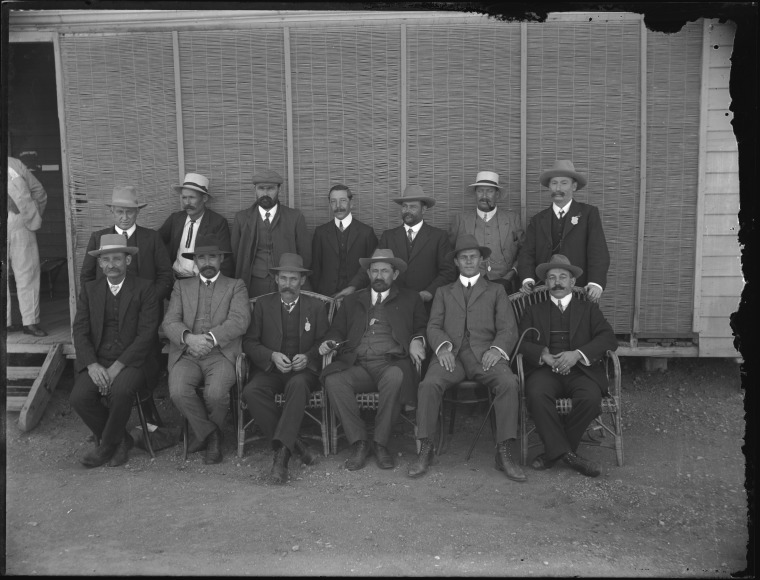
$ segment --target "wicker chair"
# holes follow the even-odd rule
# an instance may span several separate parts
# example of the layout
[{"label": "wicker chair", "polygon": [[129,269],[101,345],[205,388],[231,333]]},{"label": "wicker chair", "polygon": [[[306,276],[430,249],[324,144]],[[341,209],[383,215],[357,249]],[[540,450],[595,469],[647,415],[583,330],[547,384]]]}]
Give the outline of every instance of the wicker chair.
[{"label": "wicker chair", "polygon": [[[242,396],[243,390],[249,379],[250,369],[250,361],[245,353],[239,353],[236,362],[236,368],[237,428],[237,457],[243,458],[245,444],[261,439],[263,436],[258,434],[246,436],[246,430],[253,427],[255,421],[251,418],[246,423],[245,414],[247,407]],[[307,436],[307,437],[321,440],[324,456],[328,456],[330,448],[330,442],[328,430],[328,415],[324,387],[311,393],[304,414],[320,426],[321,436]],[[336,306],[335,299],[314,292],[301,290],[302,295],[310,296],[323,301],[328,309],[328,322],[332,322]],[[275,404],[280,409],[285,403],[285,397],[283,393],[275,394]],[[257,298],[249,299],[252,311]],[[323,365],[328,364],[328,359],[323,356]]]},{"label": "wicker chair", "polygon": [[[436,449],[436,454],[444,453],[444,447],[447,443],[447,436],[444,423],[444,406],[448,405],[450,409],[448,436],[453,435],[457,408],[458,405],[477,405],[484,402],[489,404],[488,417],[492,434],[495,439],[496,429],[495,413],[490,405],[493,399],[490,389],[476,381],[464,380],[454,387],[446,390],[443,396],[439,417],[439,431]],[[466,455],[466,460],[469,460],[474,445],[471,445]]]},{"label": "wicker chair", "polygon": [[[618,466],[623,466],[623,448],[621,407],[621,370],[618,357],[612,350],[605,353],[605,365],[609,386],[609,393],[602,398],[599,414],[590,425],[581,443],[609,448],[615,451]],[[522,354],[517,354],[517,365],[521,404],[520,419],[521,445],[521,464],[526,465],[529,447],[540,445],[540,441],[529,445],[529,437],[535,430],[535,425],[527,426],[530,419],[527,408],[525,394],[525,379],[523,367]],[[518,292],[509,297],[518,323],[529,306],[549,299],[548,289],[544,286],[539,286],[529,295]],[[561,417],[569,414],[572,409],[572,399],[557,399],[556,404],[557,412]],[[588,299],[584,289],[579,287],[573,287],[574,298],[584,301]]]}]

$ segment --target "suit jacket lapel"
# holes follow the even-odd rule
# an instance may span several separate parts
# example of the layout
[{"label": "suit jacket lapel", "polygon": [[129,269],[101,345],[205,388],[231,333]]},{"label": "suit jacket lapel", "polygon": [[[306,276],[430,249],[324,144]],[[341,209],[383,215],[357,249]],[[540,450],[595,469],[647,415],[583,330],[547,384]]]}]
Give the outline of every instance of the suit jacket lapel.
[{"label": "suit jacket lapel", "polygon": [[550,308],[554,306],[553,302],[549,299],[542,303],[542,307],[538,309],[539,320],[538,323],[538,329],[543,332],[541,339],[545,346],[550,346],[550,338],[551,324],[550,319],[551,313]]},{"label": "suit jacket lapel", "polygon": [[581,313],[583,306],[579,303],[579,299],[574,296],[571,300],[569,304],[570,325],[569,332],[569,338],[571,343],[581,321]]},{"label": "suit jacket lapel", "polygon": [[421,249],[425,244],[430,233],[429,230],[429,226],[423,222],[423,224],[416,236],[414,242],[411,254],[409,257],[410,261],[416,257],[420,253]]},{"label": "suit jacket lapel", "polygon": [[[221,304],[230,284],[230,279],[220,274],[215,283],[212,295],[211,308],[211,316],[213,320],[217,310]],[[208,324],[212,324],[210,320]]]},{"label": "suit jacket lapel", "polygon": [[395,242],[396,248],[391,247],[390,249],[394,251],[394,256],[403,258],[402,259],[408,263],[410,258],[408,251],[407,242],[406,229],[403,225],[395,229],[392,233],[393,237],[395,237]]},{"label": "suit jacket lapel", "polygon": [[553,209],[551,205],[547,211],[544,214],[540,215],[539,223],[542,233],[542,237],[545,239],[551,240],[551,222],[553,215]]},{"label": "suit jacket lapel", "polygon": [[106,301],[106,292],[110,292],[105,276],[99,280],[93,291],[93,300],[90,307],[91,311],[91,321],[90,321],[93,343],[96,352],[100,345],[105,321]]},{"label": "suit jacket lapel", "polygon": [[463,215],[464,230],[468,234],[474,235],[475,231],[475,227],[477,216],[477,212],[470,212]]},{"label": "suit jacket lapel", "polygon": [[574,200],[570,202],[567,213],[565,216],[565,220],[563,228],[563,237],[564,239],[574,226],[572,219],[571,214],[579,211],[580,209],[577,203]]},{"label": "suit jacket lapel", "polygon": [[[464,288],[458,277],[453,285],[452,291],[452,295],[457,303],[465,312],[467,309],[464,296]],[[474,288],[473,293],[474,295]]]},{"label": "suit jacket lapel", "polygon": [[[486,291],[488,283],[484,278],[482,274],[476,283],[472,288],[470,297],[468,302],[468,306],[471,306],[476,300],[480,296]],[[464,288],[462,287],[462,294],[464,297]],[[460,287],[462,286],[461,283],[459,283]]]},{"label": "suit jacket lapel", "polygon": [[187,217],[186,211],[175,213],[172,231],[173,238],[171,247],[176,249],[173,256],[169,256],[173,263],[176,258],[176,254],[182,243],[182,236],[184,228],[184,224]]},{"label": "suit jacket lapel", "polygon": [[[334,219],[331,224],[332,228],[328,228],[327,241],[328,244],[333,251],[335,256],[339,256],[338,231],[334,224]],[[349,236],[351,236],[351,230],[354,228],[349,228]],[[346,247],[350,247],[350,242],[348,242]]]},{"label": "suit jacket lapel", "polygon": [[128,274],[125,279],[120,292],[119,293],[119,330],[121,331],[124,325],[125,317],[133,296],[133,278]]},{"label": "suit jacket lapel", "polygon": [[352,220],[352,224],[348,228],[348,235],[346,243],[347,249],[352,247],[356,240],[358,236],[358,228],[354,226],[354,220]]},{"label": "suit jacket lapel", "polygon": [[193,281],[195,283],[188,284],[188,290],[186,295],[182,295],[185,302],[183,305],[183,310],[189,314],[186,320],[187,326],[192,330],[197,314],[200,284],[200,278],[196,277]]}]

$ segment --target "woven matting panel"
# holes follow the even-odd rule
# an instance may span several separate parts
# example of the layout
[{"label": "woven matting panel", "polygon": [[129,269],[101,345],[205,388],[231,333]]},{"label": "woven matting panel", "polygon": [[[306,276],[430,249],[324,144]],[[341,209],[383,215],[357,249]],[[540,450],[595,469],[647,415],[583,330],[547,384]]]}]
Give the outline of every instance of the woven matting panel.
[{"label": "woven matting panel", "polygon": [[[424,218],[432,224],[446,230],[452,216],[463,211],[474,211],[474,199],[465,193],[466,186],[474,182],[478,171],[488,170],[497,172],[507,187],[501,206],[520,212],[520,24],[495,23],[480,25],[408,25],[407,30],[408,70],[408,183],[420,185],[427,195],[435,197],[436,205]],[[397,226],[399,212],[395,209],[392,224]]]},{"label": "woven matting panel", "polygon": [[[280,174],[285,181],[280,192],[280,200],[287,205],[288,197],[287,167],[286,111],[283,30],[274,28],[237,31],[196,31],[179,33],[179,45],[185,161],[186,171],[200,173],[209,177],[212,199],[209,206],[231,221],[236,212],[251,205],[255,199],[251,179],[255,172],[268,167]],[[179,209],[178,197],[174,209]]]},{"label": "woven matting panel", "polygon": [[528,24],[527,151],[528,219],[552,203],[548,191],[539,184],[539,173],[551,167],[557,159],[572,159],[577,170],[588,177],[588,185],[575,196],[578,201],[592,204],[599,208],[611,257],[611,265],[601,307],[616,333],[625,334],[631,332],[638,212],[640,132],[640,31],[638,22],[603,23],[563,23]]},{"label": "woven matting panel", "polygon": [[648,119],[647,164],[647,188],[640,323],[639,335],[670,333],[670,337],[691,336],[694,301],[697,190],[698,170],[702,33],[701,23],[688,23],[676,35],[649,31],[647,38],[647,115]]},{"label": "woven matting panel", "polygon": [[140,200],[149,204],[139,212],[138,224],[157,229],[176,205],[176,198],[169,194],[171,183],[176,183],[178,171],[172,42],[171,33],[129,33],[130,35],[61,37],[61,48],[67,153],[74,256],[77,287],[79,270],[90,235],[94,230],[113,225],[113,216],[103,202],[110,201],[115,185],[135,185]]},{"label": "woven matting panel", "polygon": [[349,187],[354,195],[354,213],[358,219],[374,227],[378,234],[398,222],[398,207],[389,200],[399,194],[400,184],[399,176],[401,132],[400,109],[400,26],[377,27],[360,25],[352,28],[292,29],[291,34],[295,189],[297,206],[304,214],[310,229],[332,219],[327,195],[331,186],[340,183]]}]

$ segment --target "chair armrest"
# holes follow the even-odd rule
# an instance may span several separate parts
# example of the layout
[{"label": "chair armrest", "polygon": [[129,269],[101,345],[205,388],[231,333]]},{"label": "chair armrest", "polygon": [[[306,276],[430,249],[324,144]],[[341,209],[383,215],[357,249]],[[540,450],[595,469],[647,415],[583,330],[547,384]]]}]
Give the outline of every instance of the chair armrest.
[{"label": "chair armrest", "polygon": [[620,405],[620,401],[622,388],[622,373],[619,358],[614,351],[608,350],[605,354],[605,368],[609,386],[609,394],[615,398],[618,405]]},{"label": "chair armrest", "polygon": [[247,355],[242,352],[237,354],[235,367],[236,373],[236,381],[238,397],[241,398],[243,389],[248,380],[250,364]]}]

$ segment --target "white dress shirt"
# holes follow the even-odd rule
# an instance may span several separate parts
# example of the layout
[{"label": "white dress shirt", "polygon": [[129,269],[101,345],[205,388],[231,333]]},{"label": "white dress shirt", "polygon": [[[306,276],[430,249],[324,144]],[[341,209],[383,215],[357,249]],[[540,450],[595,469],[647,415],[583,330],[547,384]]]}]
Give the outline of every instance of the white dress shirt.
[{"label": "white dress shirt", "polygon": [[187,235],[192,220],[188,214],[183,229],[175,261],[172,267],[174,272],[179,275],[184,277],[198,275],[198,269],[193,260],[182,257],[182,253],[188,253],[194,251],[197,235],[200,225],[202,219],[205,213],[195,219],[195,221],[189,247],[186,246]]},{"label": "white dress shirt", "polygon": [[411,229],[412,231],[412,242],[415,239],[425,220],[421,220],[420,222],[413,226],[409,226],[405,225],[404,224],[405,234],[408,238],[408,230]]},{"label": "white dress shirt", "polygon": [[115,230],[117,234],[126,236],[128,238],[132,236],[136,230],[136,223],[135,223],[127,230],[123,230],[119,227],[115,225]]},{"label": "white dress shirt", "polygon": [[269,209],[265,209],[258,205],[257,206],[261,216],[262,220],[266,221],[266,213],[269,213],[269,217],[270,223],[273,222],[275,216],[278,210],[279,204],[275,203],[273,207]]},{"label": "white dress shirt", "polygon": [[340,230],[340,228],[341,220],[343,225],[344,230],[345,229],[349,227],[349,226],[352,222],[353,218],[351,213],[349,213],[343,220],[337,219],[339,218],[334,218],[334,222],[336,227]]},{"label": "white dress shirt", "polygon": [[[555,306],[559,307],[559,305],[561,302],[563,311],[567,310],[571,301],[573,297],[572,293],[569,294],[562,298],[563,299],[558,299],[553,296],[550,296],[551,300]],[[581,362],[586,366],[590,366],[590,363],[586,356],[580,349],[576,349],[582,358]],[[542,365],[543,363],[542,359],[541,361]]]}]

